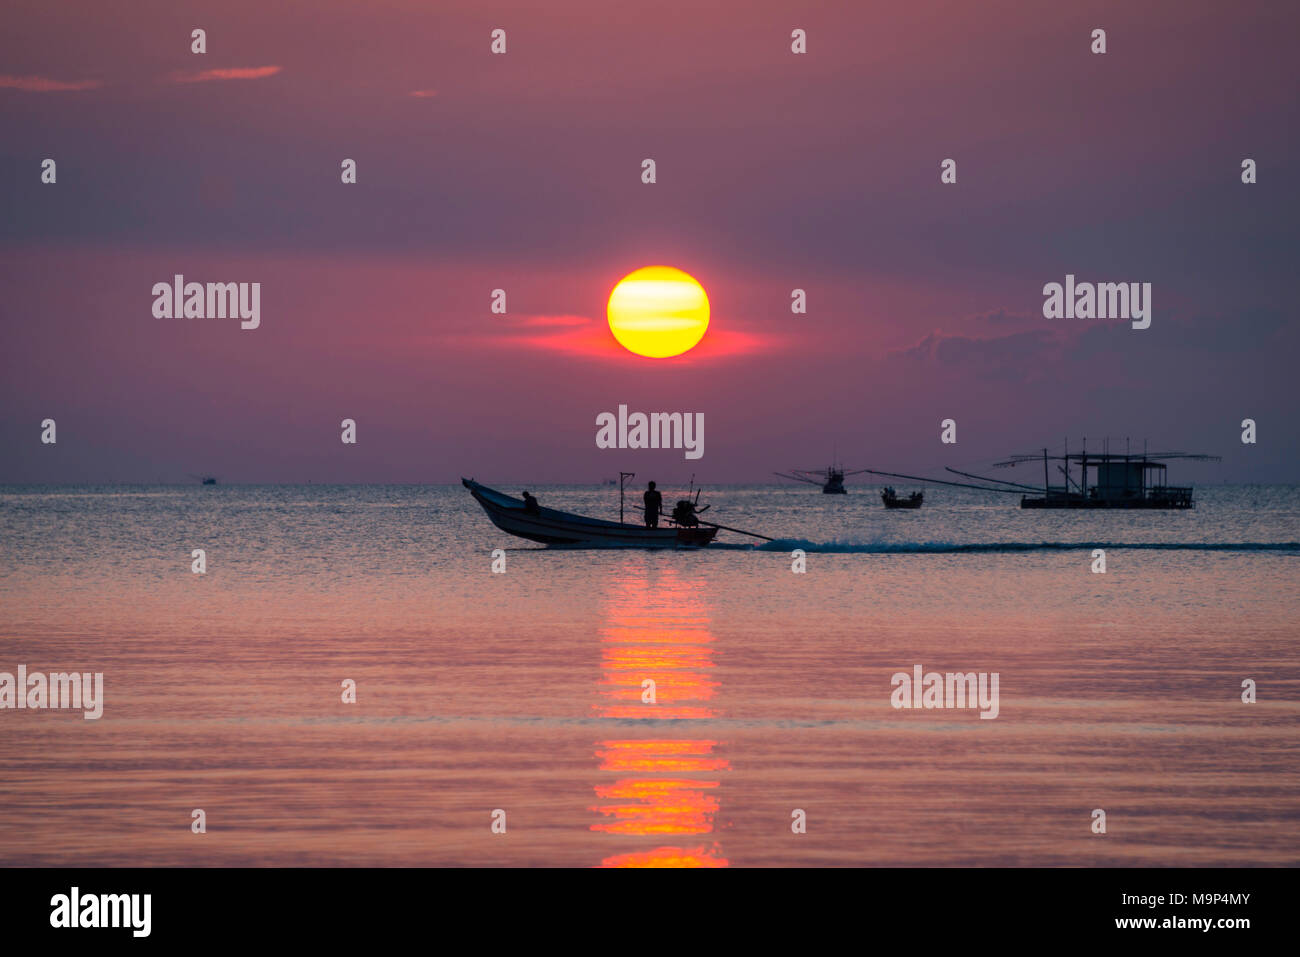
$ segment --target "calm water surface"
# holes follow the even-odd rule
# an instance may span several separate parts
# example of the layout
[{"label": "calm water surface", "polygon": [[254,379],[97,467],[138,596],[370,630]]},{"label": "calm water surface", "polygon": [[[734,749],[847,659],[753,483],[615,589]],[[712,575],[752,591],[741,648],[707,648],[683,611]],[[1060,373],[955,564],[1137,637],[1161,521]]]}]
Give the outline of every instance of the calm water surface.
[{"label": "calm water surface", "polygon": [[[69,711],[0,711],[0,863],[26,865],[806,865],[1296,865],[1300,855],[1300,488],[1203,487],[1190,513],[1021,512],[1014,497],[952,489],[930,491],[920,512],[885,512],[872,486],[834,497],[801,488],[717,488],[707,518],[785,539],[771,546],[671,552],[547,550],[498,533],[461,487],[117,487],[0,487],[0,671],[103,671],[106,702],[98,722]],[[890,677],[919,663],[927,670],[1000,673],[1000,717],[981,721],[976,710],[893,710]],[[616,488],[535,488],[544,505],[616,517]],[[1107,810],[1107,834],[1090,833],[1092,809]],[[193,548],[207,550],[207,574],[190,572]],[[1240,702],[1244,678],[1258,682],[1258,704]],[[491,574],[491,551],[506,548],[507,573]],[[791,574],[792,549],[807,551],[807,574]],[[192,809],[206,811],[208,834],[191,834]],[[1090,572],[1094,547],[1106,548],[1107,573]],[[357,681],[357,704],[339,700],[343,679]],[[792,810],[807,812],[807,834],[791,833]],[[491,833],[491,812],[506,810],[507,834]],[[656,703],[642,703],[644,680],[655,681]]]}]

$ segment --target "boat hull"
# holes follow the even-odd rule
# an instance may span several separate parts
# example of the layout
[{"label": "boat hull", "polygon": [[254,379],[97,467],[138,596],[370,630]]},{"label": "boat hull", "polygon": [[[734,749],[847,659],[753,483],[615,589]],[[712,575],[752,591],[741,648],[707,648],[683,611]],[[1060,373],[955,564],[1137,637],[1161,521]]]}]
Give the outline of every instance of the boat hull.
[{"label": "boat hull", "polygon": [[1137,509],[1180,510],[1191,509],[1195,507],[1191,499],[1165,500],[1137,499],[1129,501],[1119,500],[1092,499],[1078,496],[1071,497],[1035,498],[1022,497],[1020,505],[1021,509]]},{"label": "boat hull", "polygon": [[884,506],[889,509],[907,509],[911,510],[918,509],[923,505],[924,493],[914,493],[906,497],[890,494],[890,490],[882,490],[881,497]]},{"label": "boat hull", "polygon": [[667,548],[702,547],[710,543],[718,530],[713,526],[652,528],[591,518],[544,507],[532,512],[525,510],[522,500],[513,498],[468,479],[461,481],[497,528],[509,534],[546,545],[594,548]]}]

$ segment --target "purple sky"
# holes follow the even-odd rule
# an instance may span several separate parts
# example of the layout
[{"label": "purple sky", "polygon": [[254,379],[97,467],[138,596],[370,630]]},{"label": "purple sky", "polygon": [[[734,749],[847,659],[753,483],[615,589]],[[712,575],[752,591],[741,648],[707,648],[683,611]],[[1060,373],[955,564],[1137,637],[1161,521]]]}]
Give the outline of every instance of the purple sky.
[{"label": "purple sky", "polygon": [[[772,470],[825,465],[835,447],[848,465],[905,470],[988,460],[1086,435],[1224,455],[1223,466],[1180,465],[1171,480],[1300,481],[1294,294],[1300,223],[1296,53],[1300,6],[1269,3],[949,3],[865,4],[546,3],[11,3],[0,38],[0,481],[152,481],[211,471],[226,481],[452,481],[461,473],[504,482],[596,481],[625,469],[714,482],[764,480]],[[698,350],[672,360],[643,360],[621,351],[605,327],[604,300],[621,275],[654,263],[693,273],[711,296],[713,324]],[[596,449],[594,416],[624,403],[634,410],[704,412],[706,456]],[[242,332],[235,321],[154,319],[151,287],[178,272],[193,280],[261,282],[261,328]],[[1082,280],[1151,282],[1153,325],[1042,318],[1042,288],[1072,273]],[[789,314],[793,287],[808,290],[809,315]],[[957,419],[958,445],[939,444],[939,421]],[[1260,444],[1242,446],[1239,422],[1257,419]],[[489,313],[489,292],[507,289],[509,315]],[[40,444],[40,420],[57,419],[58,445]],[[358,445],[339,442],[340,419],[358,421]],[[493,27],[507,30],[507,55],[488,53]],[[939,162],[957,159],[958,184],[940,184]],[[358,184],[339,183],[342,158],[358,161]],[[1239,182],[1244,157],[1259,162],[1258,184]],[[793,28],[807,30],[809,53],[789,53]],[[190,53],[192,28],[207,30],[208,53]],[[640,183],[642,158],[657,160],[658,183]],[[1089,52],[1093,28],[1107,30],[1107,54]],[[57,160],[57,184],[39,182],[44,157]]]}]

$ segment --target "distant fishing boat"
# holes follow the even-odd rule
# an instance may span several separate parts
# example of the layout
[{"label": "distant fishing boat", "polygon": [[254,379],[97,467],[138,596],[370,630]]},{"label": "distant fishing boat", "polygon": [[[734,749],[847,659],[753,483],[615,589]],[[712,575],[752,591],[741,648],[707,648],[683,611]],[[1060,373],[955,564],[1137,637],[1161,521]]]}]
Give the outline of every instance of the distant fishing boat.
[{"label": "distant fishing boat", "polygon": [[204,476],[196,475],[192,475],[192,477],[200,479],[202,485],[217,485],[217,478],[209,475]]},{"label": "distant fishing boat", "polygon": [[463,484],[497,527],[510,534],[543,544],[594,547],[625,547],[658,548],[703,547],[712,541],[720,526],[699,523],[693,516],[674,508],[674,514],[683,521],[696,523],[656,528],[592,518],[541,506],[531,511],[522,499],[512,497],[469,479],[462,478]]},{"label": "distant fishing boat", "polygon": [[[1042,497],[1021,496],[1022,509],[1060,508],[1099,508],[1180,510],[1194,508],[1192,486],[1168,486],[1166,461],[1176,459],[1200,461],[1220,461],[1220,456],[1177,452],[1133,454],[1127,451],[1123,454],[1111,453],[1107,444],[1101,453],[1079,452],[1053,456],[1044,448],[1041,454],[1016,455],[1002,462],[994,463],[994,467],[1009,467],[1021,464],[1043,462],[1044,483]],[[1065,485],[1053,486],[1050,481],[1049,461],[1065,463],[1056,467],[1065,479]],[[1079,476],[1077,480],[1071,475],[1074,463],[1078,464]]]},{"label": "distant fishing boat", "polygon": [[817,470],[792,470],[792,473],[772,473],[781,477],[810,484],[821,485],[823,494],[848,494],[843,481],[846,475],[858,474],[867,470],[861,470],[845,471],[841,466],[833,465],[825,469]]},{"label": "distant fishing boat", "polygon": [[891,509],[919,509],[923,502],[923,492],[915,492],[905,497],[899,497],[891,486],[882,489],[881,496],[885,507]]},{"label": "distant fishing boat", "polygon": [[[1004,461],[994,463],[994,467],[1013,467],[1017,465],[1042,463],[1044,484],[1040,487],[967,472],[949,467],[945,470],[965,478],[979,480],[982,485],[870,469],[864,470],[873,474],[910,480],[1021,496],[1020,507],[1026,509],[1058,508],[1189,509],[1194,507],[1192,487],[1167,485],[1167,460],[1222,461],[1217,455],[1175,452],[1149,453],[1144,450],[1140,455],[1127,450],[1122,454],[1110,452],[1108,440],[1100,453],[1083,452],[1069,453],[1067,441],[1063,455],[1050,455],[1046,447],[1039,453],[1015,455]],[[1050,462],[1062,463],[1055,468],[1065,477],[1065,485],[1052,485]],[[1077,462],[1080,476],[1075,478],[1071,471]],[[1033,498],[1025,492],[1042,492]]]}]

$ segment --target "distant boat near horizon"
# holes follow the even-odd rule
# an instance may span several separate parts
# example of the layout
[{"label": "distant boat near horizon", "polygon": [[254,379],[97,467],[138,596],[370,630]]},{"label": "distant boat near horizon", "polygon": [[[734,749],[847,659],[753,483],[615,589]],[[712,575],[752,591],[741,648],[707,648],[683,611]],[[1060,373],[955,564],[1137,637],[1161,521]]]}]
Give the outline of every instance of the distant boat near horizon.
[{"label": "distant boat near horizon", "polygon": [[859,474],[868,470],[863,469],[847,471],[841,466],[834,464],[824,469],[818,470],[792,470],[792,473],[772,473],[781,477],[809,484],[821,485],[823,494],[848,494],[843,481],[847,475]]},{"label": "distant boat near horizon", "polygon": [[[941,485],[1020,495],[1021,509],[1148,509],[1181,510],[1194,508],[1192,486],[1169,486],[1166,479],[1168,460],[1221,461],[1221,456],[1198,453],[1169,452],[1155,453],[1111,453],[1107,442],[1100,453],[1070,452],[1067,443],[1063,454],[1053,456],[1046,447],[1040,453],[1018,454],[992,464],[995,468],[1042,463],[1043,483],[1042,487],[966,472],[947,466],[945,470],[959,476],[987,483],[982,485],[870,469],[864,470],[873,474]],[[1059,463],[1055,469],[1065,478],[1065,485],[1052,485],[1051,462]],[[1073,464],[1078,463],[1079,478],[1072,475]],[[1041,493],[1040,497],[1032,497],[1025,492]]]},{"label": "distant boat near horizon", "polygon": [[892,487],[887,487],[881,490],[881,496],[884,506],[889,509],[917,509],[921,507],[924,497],[923,492],[918,491],[904,497],[897,495]]},{"label": "distant boat near horizon", "polygon": [[[1112,453],[1107,449],[1100,453],[1078,452],[1052,456],[1044,448],[1041,455],[1016,455],[1002,462],[994,463],[995,468],[1042,461],[1045,472],[1042,497],[1021,496],[1021,509],[1096,508],[1183,510],[1194,508],[1192,486],[1168,486],[1166,460],[1222,461],[1219,456],[1196,453]],[[1065,485],[1051,486],[1049,464],[1053,461],[1065,463],[1056,467],[1065,479]],[[1078,463],[1080,477],[1076,480],[1071,474],[1072,463]]]}]

